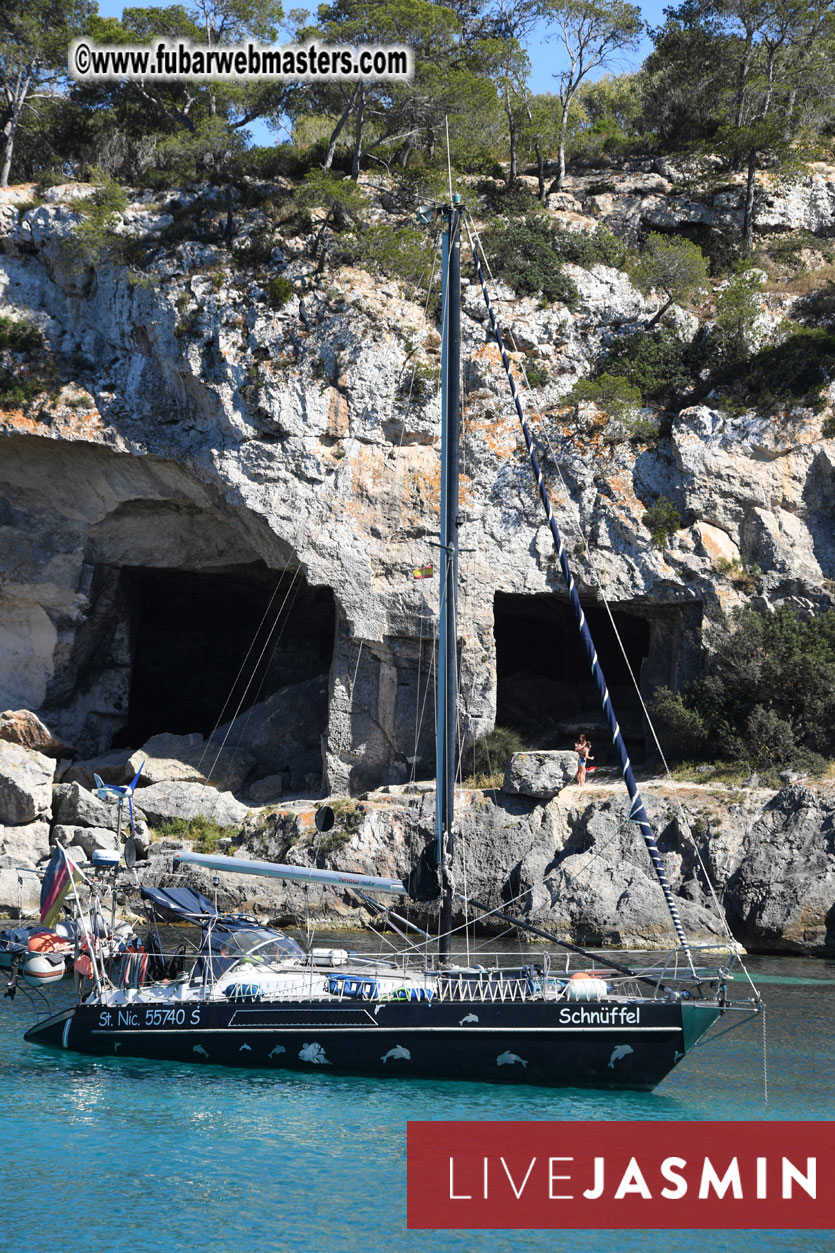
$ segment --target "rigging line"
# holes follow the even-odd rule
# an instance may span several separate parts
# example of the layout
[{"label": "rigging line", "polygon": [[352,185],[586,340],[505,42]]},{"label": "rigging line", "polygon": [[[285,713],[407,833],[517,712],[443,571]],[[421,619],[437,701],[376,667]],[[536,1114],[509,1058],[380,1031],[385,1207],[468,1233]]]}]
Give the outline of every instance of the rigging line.
[{"label": "rigging line", "polygon": [[[262,647],[252,668],[250,676],[245,686],[214,759],[212,766],[213,770],[225,749],[227,742],[254,680],[259,666],[281,621],[280,615],[286,605],[291,591],[301,573],[301,566],[298,565],[283,603],[267,634]],[[275,643],[280,639],[287,622],[281,624],[281,629]],[[220,795],[219,790],[211,808],[216,808]],[[203,789],[203,793],[209,785],[205,783]]]},{"label": "rigging line", "polygon": [[692,958],[677,906],[665,870],[637,785],[595,647],[589,631],[560,533],[552,509],[537,457],[529,427],[524,414],[505,346],[491,303],[477,249],[467,221],[467,227],[474,259],[494,337],[498,346],[542,504],[545,510],[571,606],[612,737],[612,743],[620,761],[623,778],[633,803],[634,818],[640,830],[658,881],[661,887],[674,928],[695,976]]},{"label": "rigging line", "polygon": [[[736,942],[697,843],[691,832],[690,825],[685,815],[677,784],[671,772],[653,722],[645,702],[619,630],[615,622],[599,571],[582,526],[577,526],[577,533],[583,546],[584,554],[605,610],[655,745],[660,757],[679,812],[683,827],[692,846],[713,903],[715,911],[731,945],[735,948]],[[562,473],[560,461],[555,451],[546,426],[539,411],[534,410],[536,417],[566,498],[570,499],[570,493]],[[473,232],[491,280],[495,282],[477,230],[473,222]],[[517,360],[527,391],[531,390],[524,363]],[[744,963],[740,957],[739,964],[756,996],[756,989]],[[514,351],[519,353],[511,327],[508,333]]]},{"label": "rigging line", "polygon": [[449,201],[452,203],[453,192],[452,189],[452,181],[451,160],[449,136],[449,121],[448,116],[445,116],[446,144],[448,171]]},{"label": "rigging line", "polygon": [[253,636],[230,689],[211,732],[207,738],[200,758],[197,765],[199,771],[204,759],[209,750],[208,746],[219,727],[231,698],[233,692],[243,673],[259,635],[266,621],[279,590],[285,571],[282,570],[276,583],[271,596]]}]

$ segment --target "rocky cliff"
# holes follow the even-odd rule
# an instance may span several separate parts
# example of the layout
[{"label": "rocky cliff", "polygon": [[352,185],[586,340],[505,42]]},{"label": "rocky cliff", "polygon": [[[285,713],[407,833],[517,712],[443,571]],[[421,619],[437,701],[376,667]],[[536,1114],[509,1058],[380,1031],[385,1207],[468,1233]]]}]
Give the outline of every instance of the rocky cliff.
[{"label": "rocky cliff", "polygon": [[[236,254],[182,235],[218,208],[207,188],[138,199],[123,213],[119,230],[144,248],[144,271],[81,262],[71,246],[85,187],[52,188],[38,207],[26,207],[31,188],[6,191],[0,210],[0,314],[33,322],[45,336],[53,379],[36,399],[1,412],[3,493],[0,705],[37,709],[81,756],[164,731],[203,733],[254,703],[261,709],[260,758],[252,778],[283,775],[285,789],[305,790],[315,774],[329,791],[359,790],[426,774],[431,762],[429,721],[414,714],[425,703],[434,615],[433,584],[413,579],[413,568],[433,562],[438,484],[437,330],[397,286],[350,267],[319,276],[307,255],[308,238],[278,233],[266,269],[239,260],[271,224],[259,208],[237,213]],[[581,590],[592,609],[604,590],[645,693],[697,674],[711,609],[739,604],[749,593],[727,571],[757,567],[760,604],[820,608],[833,603],[835,446],[821,435],[832,410],[733,414],[704,405],[681,411],[660,443],[606,442],[593,423],[573,427],[561,399],[612,336],[645,326],[659,307],[616,269],[571,267],[580,300],[574,312],[497,288],[498,315],[518,346],[517,364],[548,367],[527,398]],[[463,448],[460,631],[463,726],[469,739],[513,713],[552,746],[596,714],[581,675],[541,659],[570,632],[546,526],[538,508],[478,286],[465,287],[465,443]],[[590,231],[601,218],[627,231],[690,221],[695,202],[677,193],[667,168],[623,173],[616,194],[595,192],[592,176],[579,176],[549,210],[555,222]],[[835,221],[833,171],[816,166],[798,183],[760,189],[762,230],[805,226],[824,235]],[[684,524],[665,551],[655,547],[643,519],[646,506],[663,494],[676,504]],[[625,726],[641,741],[640,712],[618,657],[611,680],[623,689]],[[763,294],[763,334],[791,310],[794,296]],[[261,666],[248,688],[235,675],[248,647]],[[266,281],[274,274],[289,280],[289,298],[276,309]],[[387,219],[385,188],[368,180],[374,215]],[[676,308],[670,314],[681,333],[695,334],[699,320]],[[735,212],[729,190],[701,213]],[[20,356],[11,364],[25,375],[36,367]]]},{"label": "rocky cliff", "polygon": [[[134,197],[117,229],[143,252],[142,272],[85,261],[73,246],[85,187],[53,188],[33,207],[31,187],[1,193],[0,315],[30,322],[44,334],[44,352],[8,356],[10,370],[44,383],[35,397],[0,411],[0,708],[39,710],[72,760],[139,746],[158,731],[196,735],[207,761],[232,748],[247,767],[234,784],[244,803],[261,804],[287,794],[358,794],[430,774],[434,584],[412,573],[434,561],[438,480],[437,328],[400,285],[347,266],[319,275],[308,255],[311,236],[285,231],[259,207],[236,212],[235,252],[195,238],[223,209],[208,187]],[[709,403],[682,409],[659,442],[606,441],[594,421],[575,420],[563,397],[613,337],[649,325],[662,299],[641,294],[619,269],[567,267],[580,295],[574,311],[496,288],[498,316],[515,343],[517,367],[540,365],[527,401],[581,592],[605,635],[601,648],[627,736],[640,754],[644,739],[640,707],[599,603],[605,595],[644,695],[699,673],[714,608],[732,608],[753,593],[733,572],[759,568],[754,592],[761,607],[829,608],[835,592],[835,441],[823,436],[832,418],[833,385],[822,412],[731,413]],[[500,721],[523,724],[533,742],[563,747],[577,724],[594,729],[600,716],[573,652],[567,608],[477,284],[465,282],[460,637],[462,728],[468,741]],[[740,211],[740,188],[684,194],[676,169],[637,163],[601,193],[592,173],[571,178],[548,212],[569,229],[593,231],[602,220],[623,235],[728,220]],[[561,866],[591,820],[574,810],[515,812],[516,801],[475,800],[493,824],[519,826],[531,846],[506,867],[506,892],[528,891],[531,917],[544,908],[555,849]],[[782,800],[758,798],[737,825],[720,874],[743,939],[770,933],[757,841],[783,839]],[[831,233],[835,224],[835,172],[815,165],[801,180],[758,186],[758,230]],[[665,550],[654,545],[643,514],[660,495],[676,503],[683,524]],[[762,295],[761,335],[772,335],[799,297],[772,291]],[[556,916],[582,931],[591,915],[563,892]],[[378,221],[391,216],[384,182],[364,182]],[[699,319],[675,306],[667,316],[684,336],[698,333]],[[615,937],[614,897],[601,911],[600,933]],[[821,946],[819,909],[805,946]],[[277,275],[290,285],[279,299],[268,281]],[[266,237],[271,245],[259,266],[249,263]]]}]

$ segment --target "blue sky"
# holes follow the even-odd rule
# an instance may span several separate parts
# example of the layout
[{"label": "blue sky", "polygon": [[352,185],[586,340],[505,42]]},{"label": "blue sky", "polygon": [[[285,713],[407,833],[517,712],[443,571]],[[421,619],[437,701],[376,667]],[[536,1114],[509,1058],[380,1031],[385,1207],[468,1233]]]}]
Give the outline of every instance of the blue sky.
[{"label": "blue sky", "polygon": [[[535,33],[527,50],[532,64],[530,87],[536,92],[554,91],[555,84],[553,75],[561,69],[558,46],[555,42],[545,43]],[[663,21],[663,8],[675,0],[636,0],[646,23],[652,26],[660,25]],[[651,41],[645,36],[635,53],[623,58],[613,69],[619,72],[636,69],[651,50]],[[257,124],[250,128],[254,143],[269,144],[286,140],[286,135],[273,133],[264,124]],[[102,16],[120,17],[125,7],[132,7],[119,0],[99,0],[98,10]],[[165,7],[174,0],[137,0],[142,7]],[[306,6],[286,0],[285,11],[298,7],[308,7],[315,12],[315,4]]]}]

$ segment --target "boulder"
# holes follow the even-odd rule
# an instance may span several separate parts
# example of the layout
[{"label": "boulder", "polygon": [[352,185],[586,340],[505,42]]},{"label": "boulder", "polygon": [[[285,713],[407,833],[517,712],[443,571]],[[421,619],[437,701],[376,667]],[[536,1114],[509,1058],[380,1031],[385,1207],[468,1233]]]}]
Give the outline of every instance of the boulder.
[{"label": "boulder", "polygon": [[131,782],[136,772],[130,769],[130,757],[134,750],[128,748],[113,751],[94,758],[76,762],[61,776],[61,783],[79,783],[85,788],[92,789],[94,785],[94,773],[98,774],[104,783],[120,786]]},{"label": "boulder", "polygon": [[39,909],[41,885],[40,877],[33,869],[25,868],[18,869],[14,857],[0,855],[0,915],[17,918],[28,916],[37,915]]},{"label": "boulder", "polygon": [[50,827],[46,821],[35,821],[24,825],[0,827],[0,854],[14,859],[16,865],[21,865],[33,868],[50,853]]},{"label": "boulder", "polygon": [[577,753],[569,751],[535,751],[512,754],[507,767],[502,790],[508,793],[522,795],[548,801],[556,796],[562,789],[576,780],[578,761]]},{"label": "boulder", "polygon": [[107,849],[111,850],[119,848],[119,842],[114,831],[103,828],[62,825],[56,825],[53,832],[55,839],[65,847],[73,847],[82,849],[88,859],[91,859],[93,852],[98,849]]},{"label": "boulder", "polygon": [[249,786],[248,794],[251,804],[255,806],[265,806],[273,803],[281,798],[289,781],[289,776],[285,774],[272,774],[256,781]]},{"label": "boulder", "polygon": [[216,762],[220,745],[214,742],[209,745],[199,733],[180,735],[162,733],[152,737],[138,750],[131,755],[128,763],[132,778],[142,765],[139,786],[144,787],[167,781],[209,783],[216,787],[234,791],[240,787],[255,763],[255,756],[246,747],[224,748]]},{"label": "boulder", "polygon": [[55,770],[55,762],[41,753],[0,739],[0,823],[16,826],[31,822],[39,815],[48,813],[51,805],[51,788]]},{"label": "boulder", "polygon": [[237,801],[230,792],[220,792],[210,786],[194,782],[162,782],[142,790],[143,810],[151,826],[157,826],[164,821],[175,818],[190,819],[200,814],[222,826],[242,824],[248,813],[248,807]]},{"label": "boulder", "polygon": [[46,725],[30,710],[0,711],[0,740],[17,744],[25,748],[33,749],[50,756],[56,756],[66,749],[61,741],[55,738]]}]

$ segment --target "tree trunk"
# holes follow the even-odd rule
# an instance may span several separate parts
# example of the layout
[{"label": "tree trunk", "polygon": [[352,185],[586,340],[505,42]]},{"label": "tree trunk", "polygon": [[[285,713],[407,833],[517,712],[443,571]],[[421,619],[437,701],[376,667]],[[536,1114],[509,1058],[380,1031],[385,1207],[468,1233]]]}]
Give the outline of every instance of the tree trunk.
[{"label": "tree trunk", "polygon": [[3,141],[3,156],[0,168],[0,188],[6,188],[9,181],[15,141],[25,101],[31,82],[31,74],[24,76],[21,72],[16,83],[8,119],[2,129]]},{"label": "tree trunk", "polygon": [[353,110],[362,85],[359,82],[348,104],[339,119],[331,135],[323,166],[323,170],[330,170],[333,161],[338,139]]},{"label": "tree trunk", "polygon": [[515,184],[518,174],[517,129],[515,121],[509,108],[508,111],[509,143],[510,150],[509,153],[509,168],[507,182],[507,186],[511,187]]},{"label": "tree trunk", "polygon": [[669,296],[668,300],[662,306],[656,313],[647,325],[646,330],[648,331],[653,329],[673,303],[673,296]]},{"label": "tree trunk", "polygon": [[753,245],[755,177],[757,164],[757,153],[752,149],[748,156],[747,174],[743,224],[743,239],[746,252],[751,252]]},{"label": "tree trunk", "polygon": [[538,197],[543,205],[547,202],[547,195],[545,185],[545,167],[544,154],[540,143],[537,139],[534,144],[537,163],[538,191]]},{"label": "tree trunk", "polygon": [[351,178],[356,182],[360,171],[360,162],[362,154],[362,141],[364,125],[365,97],[364,90],[361,90],[357,107],[356,118],[355,140],[352,158]]},{"label": "tree trunk", "polygon": [[226,220],[223,235],[223,242],[226,248],[231,251],[234,231],[233,206],[232,188],[231,181],[227,181],[226,190]]},{"label": "tree trunk", "polygon": [[565,148],[567,131],[567,127],[570,105],[570,99],[563,104],[560,129],[558,157],[558,170],[557,177],[552,185],[552,190],[562,191],[566,168],[565,155]]}]

